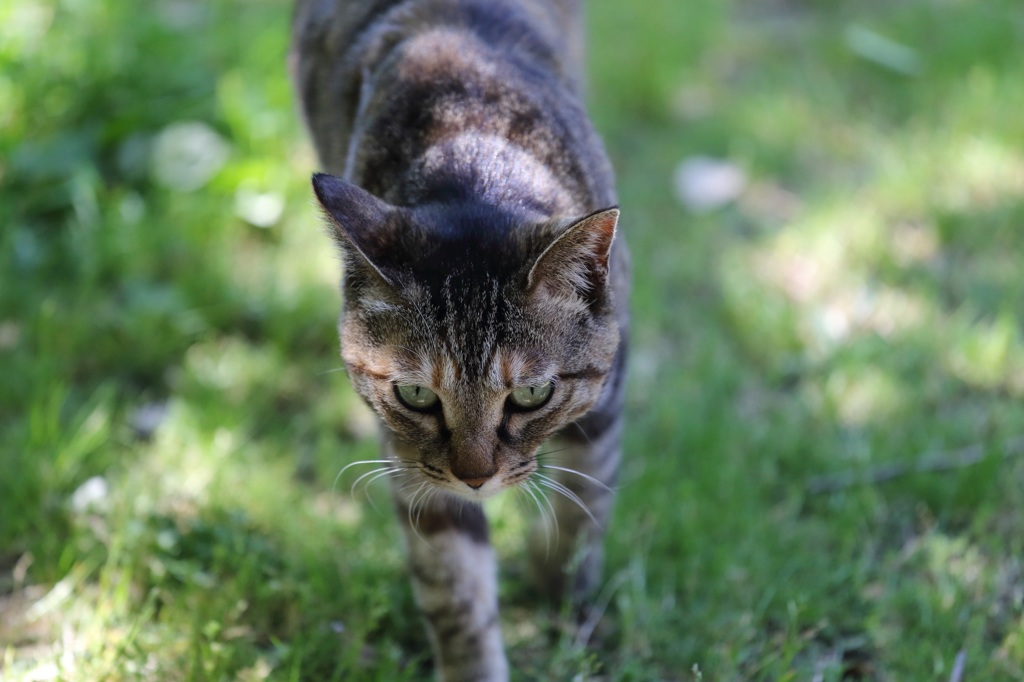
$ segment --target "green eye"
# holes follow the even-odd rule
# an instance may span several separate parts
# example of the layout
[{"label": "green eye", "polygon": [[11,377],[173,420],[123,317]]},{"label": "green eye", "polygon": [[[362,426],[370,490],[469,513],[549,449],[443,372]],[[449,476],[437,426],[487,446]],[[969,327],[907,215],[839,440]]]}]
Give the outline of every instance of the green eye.
[{"label": "green eye", "polygon": [[428,411],[439,404],[439,398],[436,393],[424,386],[418,385],[395,385],[395,391],[398,398],[406,407],[416,411]]},{"label": "green eye", "polygon": [[544,385],[517,388],[513,390],[508,399],[512,406],[521,410],[531,410],[536,409],[544,405],[549,399],[553,391],[553,382],[548,382]]}]

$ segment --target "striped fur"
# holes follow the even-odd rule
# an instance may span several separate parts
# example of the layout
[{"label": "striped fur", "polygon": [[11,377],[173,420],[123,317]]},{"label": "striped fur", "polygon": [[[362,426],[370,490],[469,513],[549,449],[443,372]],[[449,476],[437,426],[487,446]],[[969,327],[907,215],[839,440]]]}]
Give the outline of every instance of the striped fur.
[{"label": "striped fur", "polygon": [[[610,165],[585,113],[580,94],[581,29],[575,0],[298,0],[290,65],[305,118],[326,173],[314,176],[314,189],[343,259],[344,303],[339,323],[343,357],[356,390],[381,418],[386,475],[394,482],[396,507],[405,530],[414,592],[427,624],[441,680],[504,680],[509,676],[499,628],[495,562],[480,501],[505,489],[520,488],[558,527],[536,530],[533,557],[539,587],[554,598],[571,597],[584,606],[599,576],[601,531],[609,516],[620,453],[629,258],[617,231],[618,213]],[[515,390],[550,383],[550,400],[533,410],[518,409],[509,398]],[[402,402],[396,386],[425,386],[439,397],[436,407],[417,411]]]}]

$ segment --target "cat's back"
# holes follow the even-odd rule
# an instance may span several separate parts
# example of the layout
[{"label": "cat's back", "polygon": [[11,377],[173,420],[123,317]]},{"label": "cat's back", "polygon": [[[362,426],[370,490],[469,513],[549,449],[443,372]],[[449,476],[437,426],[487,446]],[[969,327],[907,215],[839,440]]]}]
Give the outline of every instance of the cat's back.
[{"label": "cat's back", "polygon": [[345,60],[365,61],[360,53],[377,50],[418,31],[442,24],[450,26],[473,24],[476,29],[491,29],[497,39],[515,33],[513,39],[540,41],[559,52],[559,67],[564,69],[568,78],[579,80],[582,66],[582,26],[579,11],[579,0],[297,0],[293,20],[293,58],[307,63],[311,60],[343,67]]},{"label": "cat's back", "polygon": [[[426,146],[445,135],[444,125],[436,125],[438,115],[445,116],[446,92],[458,99],[463,119],[450,121],[449,128],[494,128],[495,134],[535,131],[539,139],[524,139],[525,146],[536,145],[545,131],[570,143],[576,129],[589,129],[580,104],[581,26],[576,0],[300,0],[295,9],[290,64],[308,126],[326,170],[358,180],[351,149],[360,142],[358,126],[377,126],[370,138],[385,146],[396,165],[411,163],[409,153],[422,151],[401,148],[417,132],[429,133],[422,141]],[[464,118],[474,94],[482,100],[487,113],[476,120]],[[400,131],[405,140],[386,141],[392,131]],[[426,117],[435,123],[432,130],[424,130]],[[589,140],[580,140],[582,148],[593,147]]]}]

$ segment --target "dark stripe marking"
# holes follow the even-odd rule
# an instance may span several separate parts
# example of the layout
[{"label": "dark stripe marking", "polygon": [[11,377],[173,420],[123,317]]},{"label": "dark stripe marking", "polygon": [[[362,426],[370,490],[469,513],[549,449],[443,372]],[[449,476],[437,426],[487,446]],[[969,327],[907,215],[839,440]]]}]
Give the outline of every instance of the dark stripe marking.
[{"label": "dark stripe marking", "polygon": [[[454,530],[462,533],[478,544],[489,544],[489,532],[487,520],[481,507],[476,504],[459,500],[446,499],[421,508],[417,508],[413,514],[418,532],[423,535],[434,535],[449,530]],[[399,518],[409,523],[409,507],[403,500],[397,503]]]}]

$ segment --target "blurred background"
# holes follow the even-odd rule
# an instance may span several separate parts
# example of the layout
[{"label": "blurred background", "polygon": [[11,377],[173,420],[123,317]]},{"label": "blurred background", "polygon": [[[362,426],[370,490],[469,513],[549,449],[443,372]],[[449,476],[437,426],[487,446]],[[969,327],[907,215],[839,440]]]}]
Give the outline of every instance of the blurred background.
[{"label": "blurred background", "polygon": [[[618,172],[626,236],[636,263],[627,451],[596,616],[579,635],[561,612],[533,603],[524,577],[523,530],[537,512],[510,493],[488,505],[502,562],[503,626],[516,679],[815,680],[1024,679],[1024,16],[1018,0],[588,0],[590,106]],[[0,4],[0,677],[6,680],[420,680],[430,675],[429,652],[411,598],[386,488],[335,476],[348,462],[375,457],[374,422],[348,386],[336,349],[337,263],[312,206],[307,180],[317,163],[298,121],[285,69],[290,7],[271,0],[6,0]]]}]

